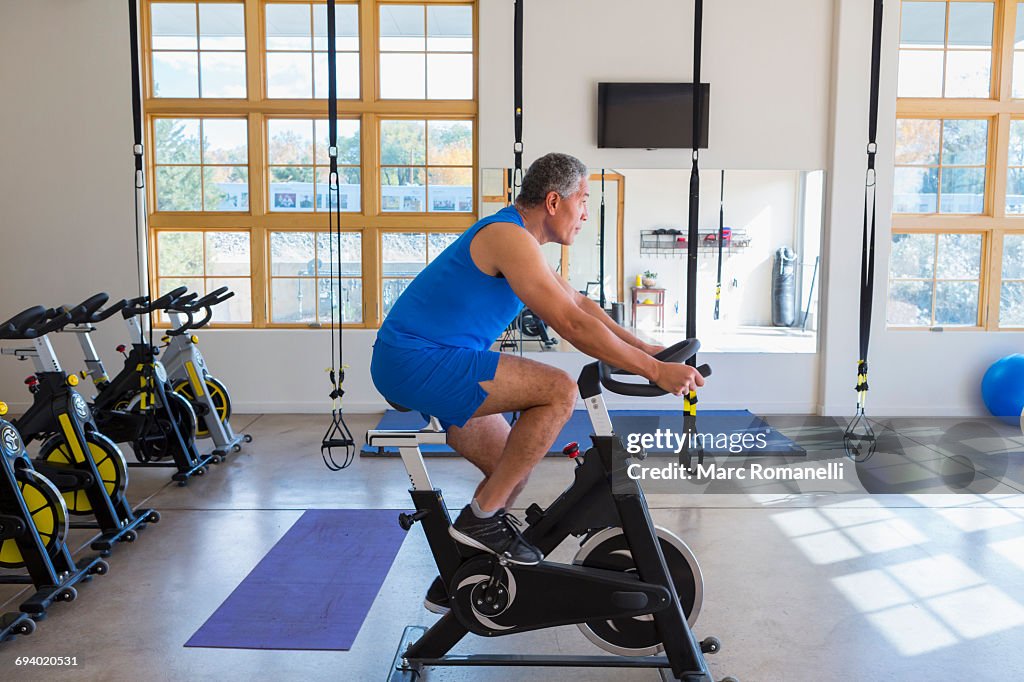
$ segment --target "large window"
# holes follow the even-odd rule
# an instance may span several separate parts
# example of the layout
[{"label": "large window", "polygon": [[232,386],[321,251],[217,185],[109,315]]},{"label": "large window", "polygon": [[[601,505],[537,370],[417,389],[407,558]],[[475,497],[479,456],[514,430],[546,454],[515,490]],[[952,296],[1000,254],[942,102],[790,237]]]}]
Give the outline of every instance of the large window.
[{"label": "large window", "polygon": [[[336,0],[336,44],[327,41],[327,8],[324,0],[144,0],[142,13],[144,102],[153,285],[163,291],[184,283],[201,293],[227,284],[237,293],[214,320],[219,324],[261,327],[317,327],[340,318],[346,326],[377,327],[410,279],[477,218],[476,0]],[[326,100],[328,51],[338,56],[337,186],[332,188]],[[328,238],[331,210],[341,216],[342,240]]]},{"label": "large window", "polygon": [[901,14],[892,237],[887,314],[888,325],[901,328],[1000,329],[1024,327],[1024,273],[1021,269],[1021,241],[1024,237],[1024,101],[1024,35],[1024,3],[1014,0],[906,0],[901,3]]}]

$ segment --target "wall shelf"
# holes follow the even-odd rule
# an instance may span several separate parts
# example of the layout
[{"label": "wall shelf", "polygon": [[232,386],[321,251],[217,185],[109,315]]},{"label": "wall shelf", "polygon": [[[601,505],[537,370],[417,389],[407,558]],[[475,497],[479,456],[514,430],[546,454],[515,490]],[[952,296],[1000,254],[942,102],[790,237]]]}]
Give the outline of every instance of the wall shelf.
[{"label": "wall shelf", "polygon": [[[661,229],[662,230],[642,230],[640,236],[640,249],[641,255],[652,255],[685,256],[689,250],[685,231]],[[731,233],[727,235],[723,245],[723,253],[728,254],[747,248],[751,240],[745,229],[731,228]],[[712,252],[717,253],[718,247],[718,229],[704,231],[699,231],[698,252]]]}]

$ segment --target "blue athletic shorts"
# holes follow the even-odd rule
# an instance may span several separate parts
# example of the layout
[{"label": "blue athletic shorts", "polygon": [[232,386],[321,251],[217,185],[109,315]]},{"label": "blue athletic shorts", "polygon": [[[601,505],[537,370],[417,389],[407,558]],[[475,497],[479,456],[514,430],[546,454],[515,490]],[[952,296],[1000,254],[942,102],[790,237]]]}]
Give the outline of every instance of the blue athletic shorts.
[{"label": "blue athletic shorts", "polygon": [[374,346],[370,370],[375,387],[386,399],[403,406],[437,418],[445,429],[453,426],[463,427],[489,395],[478,383],[494,379],[500,355],[490,350],[481,351],[452,347],[428,347],[416,349],[398,348],[377,340]]}]

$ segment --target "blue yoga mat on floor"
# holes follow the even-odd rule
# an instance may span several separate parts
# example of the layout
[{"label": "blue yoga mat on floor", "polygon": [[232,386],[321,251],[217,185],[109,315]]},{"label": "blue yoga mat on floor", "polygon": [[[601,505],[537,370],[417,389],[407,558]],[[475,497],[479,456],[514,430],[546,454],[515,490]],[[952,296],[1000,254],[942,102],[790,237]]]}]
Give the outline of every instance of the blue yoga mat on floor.
[{"label": "blue yoga mat on floor", "polygon": [[189,647],[313,650],[349,650],[407,534],[397,524],[395,510],[311,510],[306,511],[185,645]]},{"label": "blue yoga mat on floor", "polygon": [[[766,421],[747,410],[706,410],[698,414],[698,431],[707,434],[736,433],[765,434],[766,446],[745,454],[805,454],[804,449],[769,425]],[[668,430],[675,433],[682,432],[682,411],[628,410],[610,410],[616,432],[623,436],[630,433],[653,433],[658,430]],[[585,410],[576,410],[563,428],[552,447],[557,448],[548,455],[561,455],[561,449],[567,442],[576,441],[584,450],[591,445],[592,424]],[[420,429],[426,424],[419,412],[402,412],[387,410],[375,429]],[[453,455],[454,451],[447,445],[421,445],[421,451],[426,455]],[[378,449],[364,444],[360,453],[370,456],[381,455]],[[384,448],[384,455],[397,455],[397,448]]]}]

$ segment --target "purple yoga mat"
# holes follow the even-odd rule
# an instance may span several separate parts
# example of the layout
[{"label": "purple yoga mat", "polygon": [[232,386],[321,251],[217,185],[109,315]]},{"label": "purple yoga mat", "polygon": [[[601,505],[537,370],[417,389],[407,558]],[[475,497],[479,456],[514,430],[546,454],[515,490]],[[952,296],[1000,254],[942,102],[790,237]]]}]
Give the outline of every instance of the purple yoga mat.
[{"label": "purple yoga mat", "polygon": [[396,510],[307,510],[184,646],[191,647],[314,650],[349,650],[407,534],[398,526]]}]

